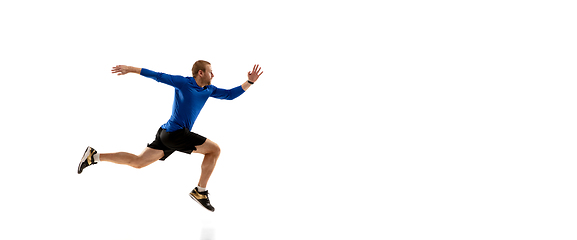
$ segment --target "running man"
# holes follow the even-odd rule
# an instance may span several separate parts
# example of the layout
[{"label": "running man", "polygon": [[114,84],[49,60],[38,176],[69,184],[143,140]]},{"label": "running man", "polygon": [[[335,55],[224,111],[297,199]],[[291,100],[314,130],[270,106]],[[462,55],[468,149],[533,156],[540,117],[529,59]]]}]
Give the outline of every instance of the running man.
[{"label": "running man", "polygon": [[209,97],[230,100],[237,98],[252,86],[263,73],[258,65],[254,65],[253,70],[248,72],[248,80],[241,85],[229,90],[221,89],[211,85],[211,81],[214,76],[210,63],[200,59],[192,67],[192,77],[186,77],[166,74],[145,69],[122,65],[118,65],[112,68],[112,74],[124,75],[128,73],[136,73],[174,87],[175,93],[171,116],[167,123],[163,124],[157,132],[155,140],[147,146],[139,156],[127,152],[107,153],[99,153],[93,148],[89,146],[86,150],[78,166],[78,174],[82,173],[85,168],[103,161],[132,166],[139,169],[149,165],[158,160],[166,160],[175,150],[189,154],[193,152],[203,154],[204,158],[201,167],[201,175],[197,186],[189,193],[190,197],[210,211],[215,211],[208,198],[207,183],[214,169],[220,154],[220,147],[213,141],[191,131],[193,125],[205,103]]}]

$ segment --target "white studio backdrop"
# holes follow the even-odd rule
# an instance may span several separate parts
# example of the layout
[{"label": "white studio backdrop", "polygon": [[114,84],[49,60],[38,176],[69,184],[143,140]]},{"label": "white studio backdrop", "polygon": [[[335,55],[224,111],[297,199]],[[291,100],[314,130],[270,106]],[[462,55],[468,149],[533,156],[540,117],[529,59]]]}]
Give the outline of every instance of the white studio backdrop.
[{"label": "white studio backdrop", "polygon": [[[3,115],[0,222],[2,239],[35,239],[39,238],[82,239],[574,239],[576,219],[576,119],[576,9],[571,1],[505,1],[155,1],[52,1],[4,2],[0,4],[2,78],[0,92]],[[202,156],[176,153],[167,160],[139,169],[103,162],[76,175],[77,163],[88,144],[101,152],[129,151],[138,155],[153,139],[157,129],[170,117],[174,89],[138,75],[114,76],[109,69],[120,63],[188,77],[193,62],[200,59],[211,61],[215,75],[212,84],[226,89],[240,85],[254,64],[261,64],[264,74],[250,90],[234,101],[209,100],[192,130],[217,142],[223,151],[208,186],[216,212],[210,213],[186,196],[198,181]]]}]

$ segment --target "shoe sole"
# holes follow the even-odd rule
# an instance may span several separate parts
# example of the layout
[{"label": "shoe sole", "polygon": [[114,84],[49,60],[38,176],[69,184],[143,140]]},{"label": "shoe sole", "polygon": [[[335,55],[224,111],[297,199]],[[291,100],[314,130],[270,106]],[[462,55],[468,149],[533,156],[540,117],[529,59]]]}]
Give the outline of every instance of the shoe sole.
[{"label": "shoe sole", "polygon": [[78,166],[78,174],[81,174],[82,172],[81,167],[83,162],[86,161],[91,152],[90,150],[91,148],[92,147],[88,146]]},{"label": "shoe sole", "polygon": [[195,202],[199,203],[201,206],[207,210],[211,212],[215,212],[213,211],[212,211],[207,208],[201,203],[200,203],[201,202],[197,200],[199,199],[196,199],[190,192],[189,195],[194,201],[195,199]]}]

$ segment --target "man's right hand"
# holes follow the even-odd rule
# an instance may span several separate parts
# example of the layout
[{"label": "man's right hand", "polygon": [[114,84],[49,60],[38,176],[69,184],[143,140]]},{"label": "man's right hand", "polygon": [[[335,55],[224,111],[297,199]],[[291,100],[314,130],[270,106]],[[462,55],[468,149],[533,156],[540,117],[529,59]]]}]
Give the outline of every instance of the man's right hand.
[{"label": "man's right hand", "polygon": [[128,73],[135,73],[140,74],[141,68],[139,68],[123,65],[118,65],[114,67],[113,67],[111,72],[114,74],[115,73],[119,73],[116,75],[124,75]]}]

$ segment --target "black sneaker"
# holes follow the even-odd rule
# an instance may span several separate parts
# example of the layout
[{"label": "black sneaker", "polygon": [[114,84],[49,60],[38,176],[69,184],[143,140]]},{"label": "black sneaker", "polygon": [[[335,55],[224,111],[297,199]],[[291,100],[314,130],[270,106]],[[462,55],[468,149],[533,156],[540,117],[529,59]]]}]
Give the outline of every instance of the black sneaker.
[{"label": "black sneaker", "polygon": [[214,208],[210,203],[208,196],[208,192],[209,191],[199,192],[197,188],[195,188],[189,193],[190,197],[203,206],[203,207],[212,212],[214,212],[215,209]]},{"label": "black sneaker", "polygon": [[98,152],[96,150],[89,146],[86,150],[79,164],[78,169],[78,174],[81,174],[84,168],[94,164],[97,164],[97,162],[94,162],[93,156]]}]

